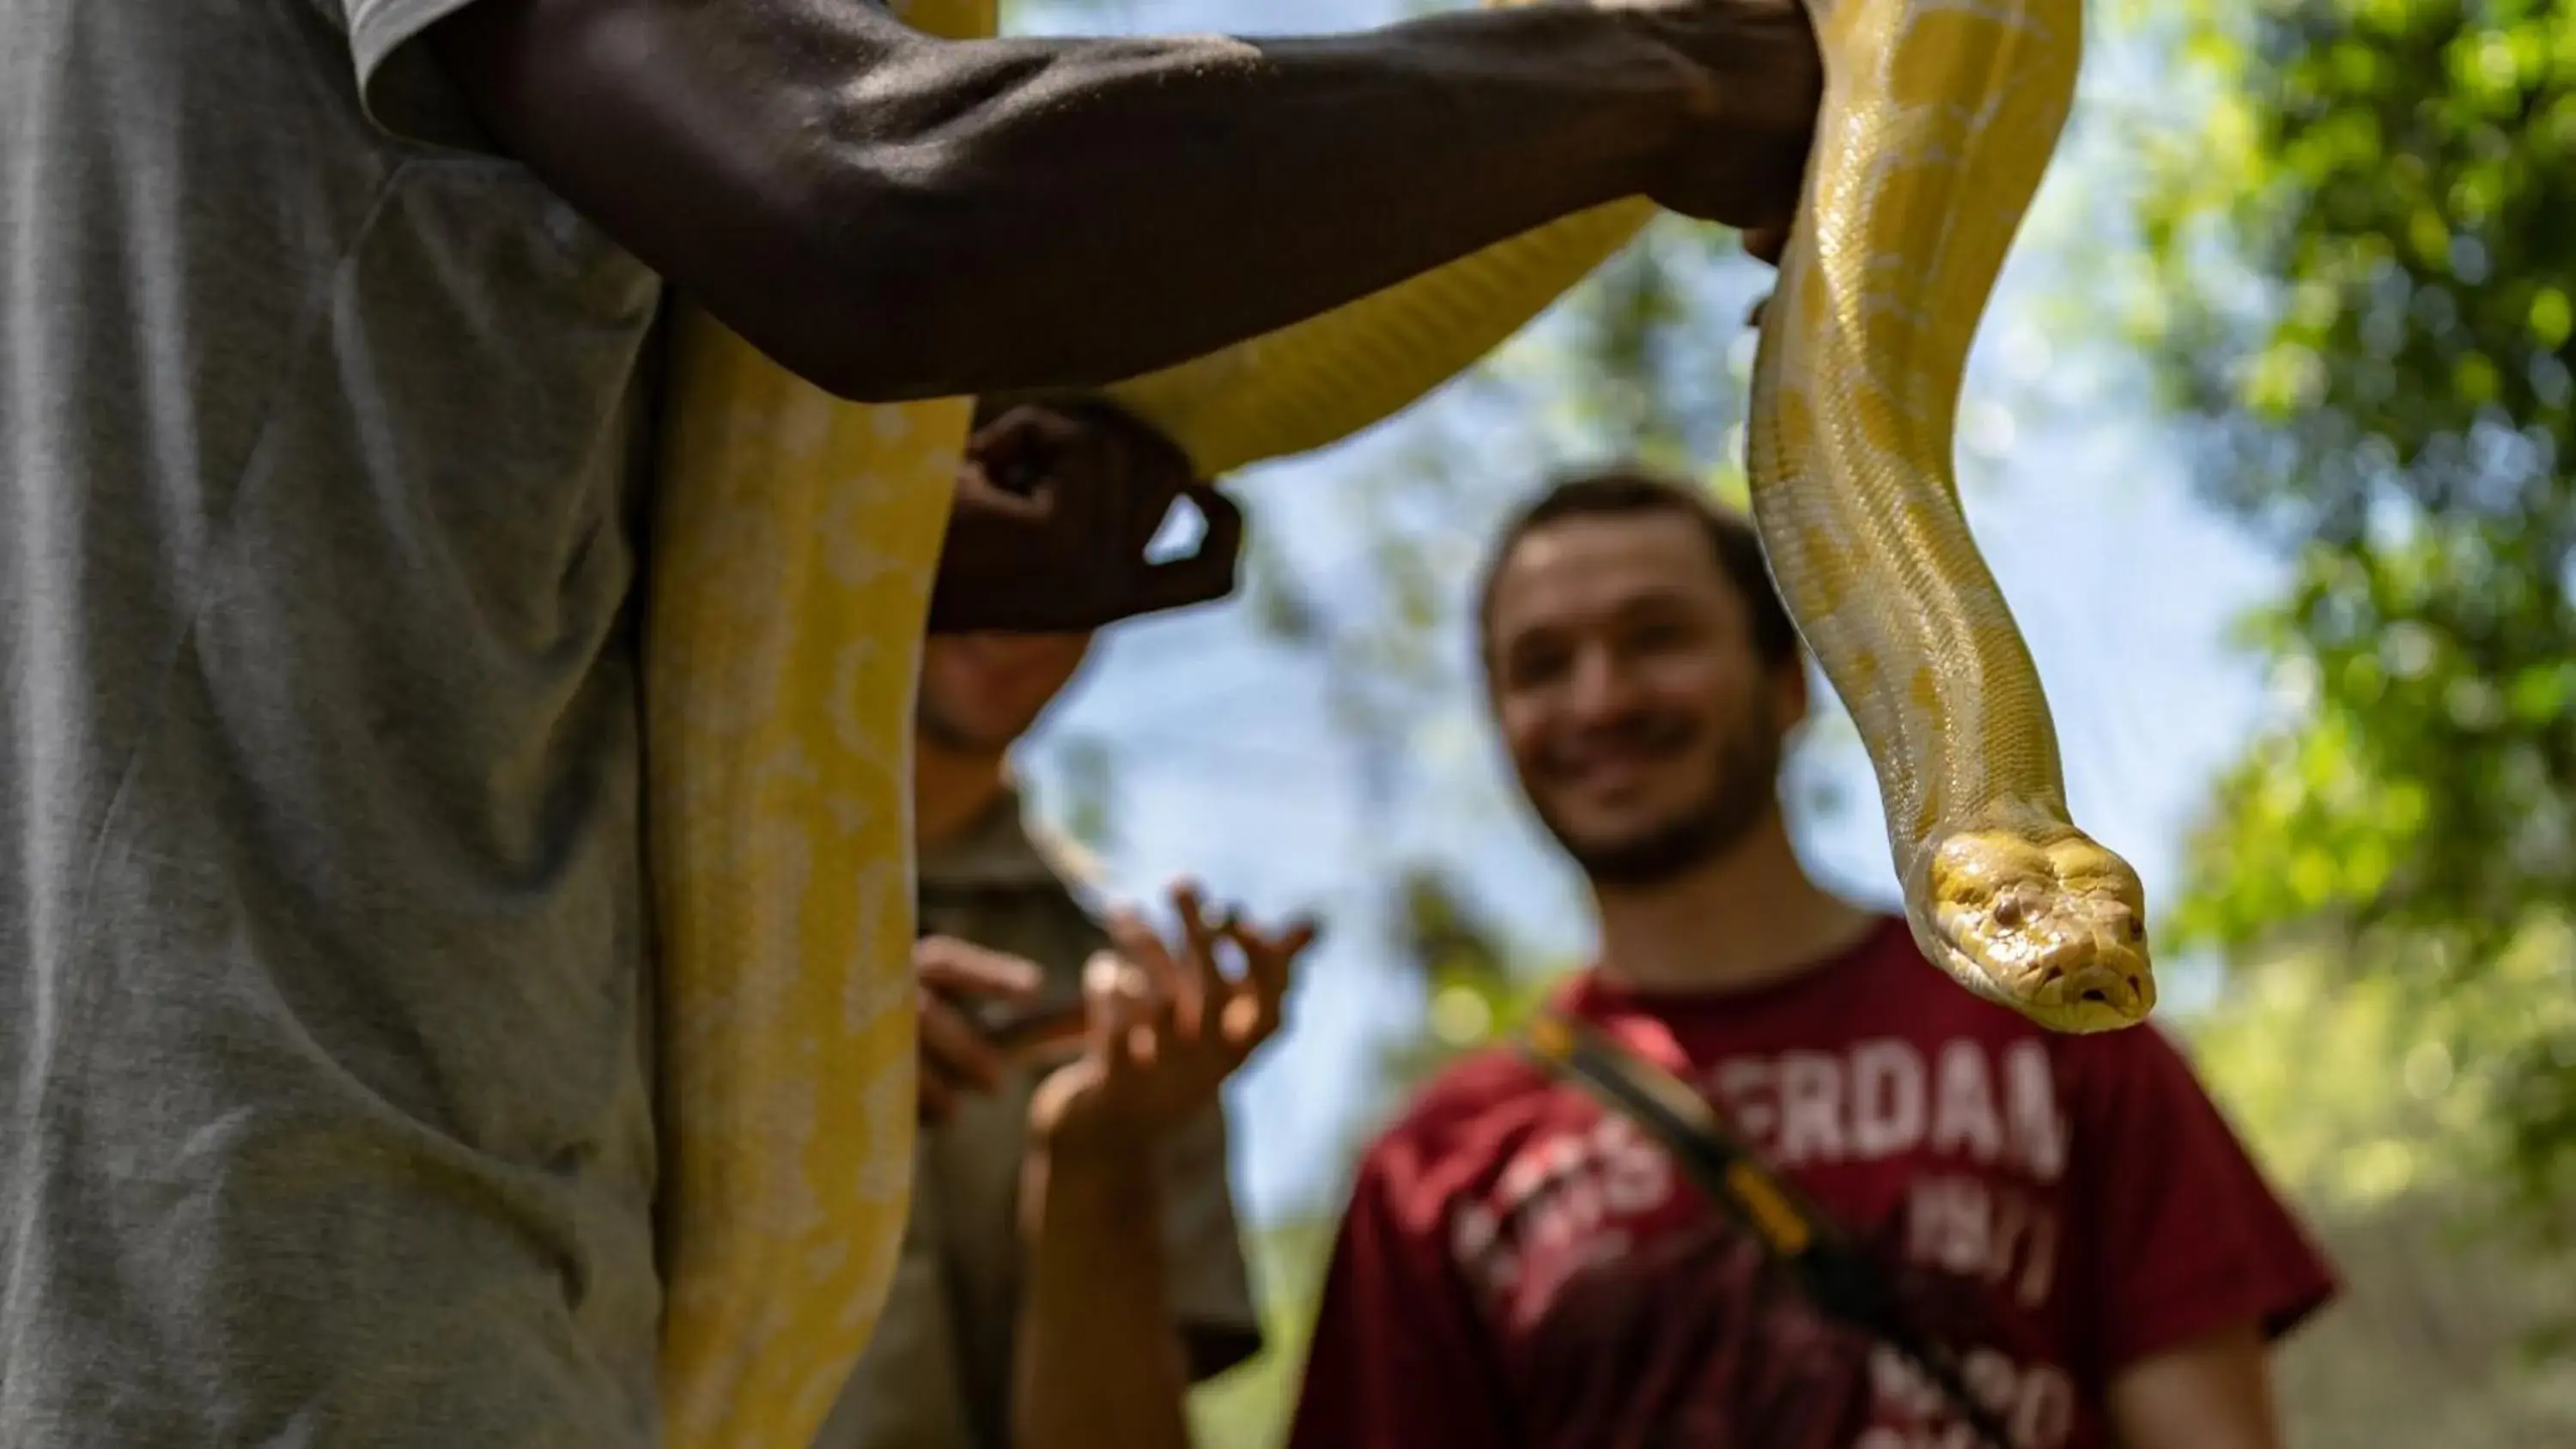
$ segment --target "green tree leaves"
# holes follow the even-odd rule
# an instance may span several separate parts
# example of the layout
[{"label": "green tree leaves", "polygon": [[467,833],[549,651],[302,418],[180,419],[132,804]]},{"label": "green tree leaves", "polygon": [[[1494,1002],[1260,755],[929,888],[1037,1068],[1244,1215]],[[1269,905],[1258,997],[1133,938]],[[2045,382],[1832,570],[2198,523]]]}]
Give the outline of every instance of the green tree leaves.
[{"label": "green tree leaves", "polygon": [[2250,625],[2248,640],[2277,661],[2287,709],[2222,786],[2170,932],[2252,963],[2325,932],[2347,990],[2384,1002],[2396,1029],[2368,1070],[2383,1079],[2440,1051],[2460,1065],[2478,1110],[2424,1126],[2455,1170],[2505,1169],[2528,1227],[2559,1230],[2576,1169],[2576,957],[2565,926],[2576,895],[2576,454],[2576,245],[2576,6],[2560,0],[2267,0],[2252,9],[2203,3],[2191,10],[2183,50],[2220,95],[2197,130],[2155,156],[2142,216],[2152,303],[2132,309],[2174,407],[2204,448],[2206,490],[2296,557],[2293,591]]}]

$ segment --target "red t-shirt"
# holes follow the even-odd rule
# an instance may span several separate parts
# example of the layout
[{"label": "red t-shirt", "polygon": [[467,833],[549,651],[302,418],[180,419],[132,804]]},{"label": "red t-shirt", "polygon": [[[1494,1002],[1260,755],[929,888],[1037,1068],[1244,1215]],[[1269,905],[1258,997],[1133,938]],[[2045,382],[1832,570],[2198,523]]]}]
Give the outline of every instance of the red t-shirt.
[{"label": "red t-shirt", "polygon": [[[1943,1319],[1970,1384],[2027,1449],[2108,1449],[2103,1388],[2126,1364],[2214,1329],[2251,1321],[2278,1337],[2333,1296],[2333,1275],[2159,1028],[2062,1036],[1973,997],[1924,962],[1901,921],[1891,919],[1853,952],[1795,980],[1745,993],[1644,997],[1581,975],[1559,999],[1634,1050],[1698,1083],[1740,1134],[1899,1272],[1943,1282],[1972,1309]],[[1795,1443],[1867,1449],[1948,1449],[1955,1416],[1891,1356],[1819,1317],[1637,1128],[1508,1051],[1469,1057],[1442,1074],[1365,1154],[1328,1274],[1292,1449],[1704,1449]]]}]

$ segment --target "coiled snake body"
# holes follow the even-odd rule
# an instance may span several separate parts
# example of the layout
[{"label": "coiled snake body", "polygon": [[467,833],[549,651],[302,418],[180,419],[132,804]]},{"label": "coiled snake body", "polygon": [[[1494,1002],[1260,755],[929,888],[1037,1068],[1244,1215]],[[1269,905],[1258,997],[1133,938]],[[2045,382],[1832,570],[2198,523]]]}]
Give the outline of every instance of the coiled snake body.
[{"label": "coiled snake body", "polygon": [[[909,724],[922,624],[972,404],[845,405],[788,374],[700,312],[678,317],[650,589],[646,671],[650,829],[660,967],[666,1300],[661,1394],[672,1449],[806,1449],[872,1329],[890,1276],[911,1189],[914,1082]],[[2154,1003],[2135,874],[2068,822],[2052,723],[2026,648],[1969,534],[1951,477],[1951,433],[1968,345],[2070,105],[2080,46],[2081,0],[1809,0],[1826,60],[1827,94],[1804,199],[1755,364],[1748,457],[1757,524],[1789,608],[1859,727],[1878,774],[1909,920],[1928,956],[1969,988],[2061,1031],[2101,1030],[2141,1020]],[[1305,323],[1110,390],[1111,398],[1164,431],[1208,477],[1331,442],[1404,407],[1499,343],[1626,243],[1655,211],[1634,199],[1566,219]],[[915,0],[895,7],[915,27],[954,38],[991,33],[993,0]]]}]

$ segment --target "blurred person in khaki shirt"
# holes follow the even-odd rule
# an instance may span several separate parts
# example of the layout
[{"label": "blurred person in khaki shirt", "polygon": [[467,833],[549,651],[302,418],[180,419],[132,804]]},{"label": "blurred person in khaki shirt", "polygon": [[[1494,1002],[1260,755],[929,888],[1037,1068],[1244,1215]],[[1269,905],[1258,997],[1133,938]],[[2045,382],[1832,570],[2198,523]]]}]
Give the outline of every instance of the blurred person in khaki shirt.
[{"label": "blurred person in khaki shirt", "polygon": [[[1088,635],[949,635],[929,640],[920,682],[915,749],[923,1015],[922,1137],[913,1211],[886,1313],[815,1449],[1159,1449],[1187,1444],[1187,1388],[1246,1359],[1262,1346],[1229,1185],[1221,1085],[1276,1027],[1288,970],[1313,933],[1303,926],[1273,934],[1209,911],[1187,885],[1173,892],[1181,927],[1168,945],[1124,908],[1092,914],[1089,865],[1072,846],[1031,827],[1007,769],[1007,754],[1079,672],[1092,642]],[[1008,1018],[1061,1021],[1048,1051],[1010,1050],[994,1027]]]}]

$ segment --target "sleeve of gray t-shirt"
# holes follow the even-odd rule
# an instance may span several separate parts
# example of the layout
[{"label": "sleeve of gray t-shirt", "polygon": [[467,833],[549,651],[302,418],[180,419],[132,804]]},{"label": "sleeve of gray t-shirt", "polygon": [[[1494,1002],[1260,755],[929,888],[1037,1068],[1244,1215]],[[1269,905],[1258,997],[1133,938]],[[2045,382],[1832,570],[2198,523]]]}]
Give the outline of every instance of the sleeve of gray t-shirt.
[{"label": "sleeve of gray t-shirt", "polygon": [[433,24],[481,0],[310,0],[328,21],[347,34],[361,103],[370,120],[397,138],[436,147],[486,153],[493,149],[489,140],[472,122],[462,99],[420,39]]}]

